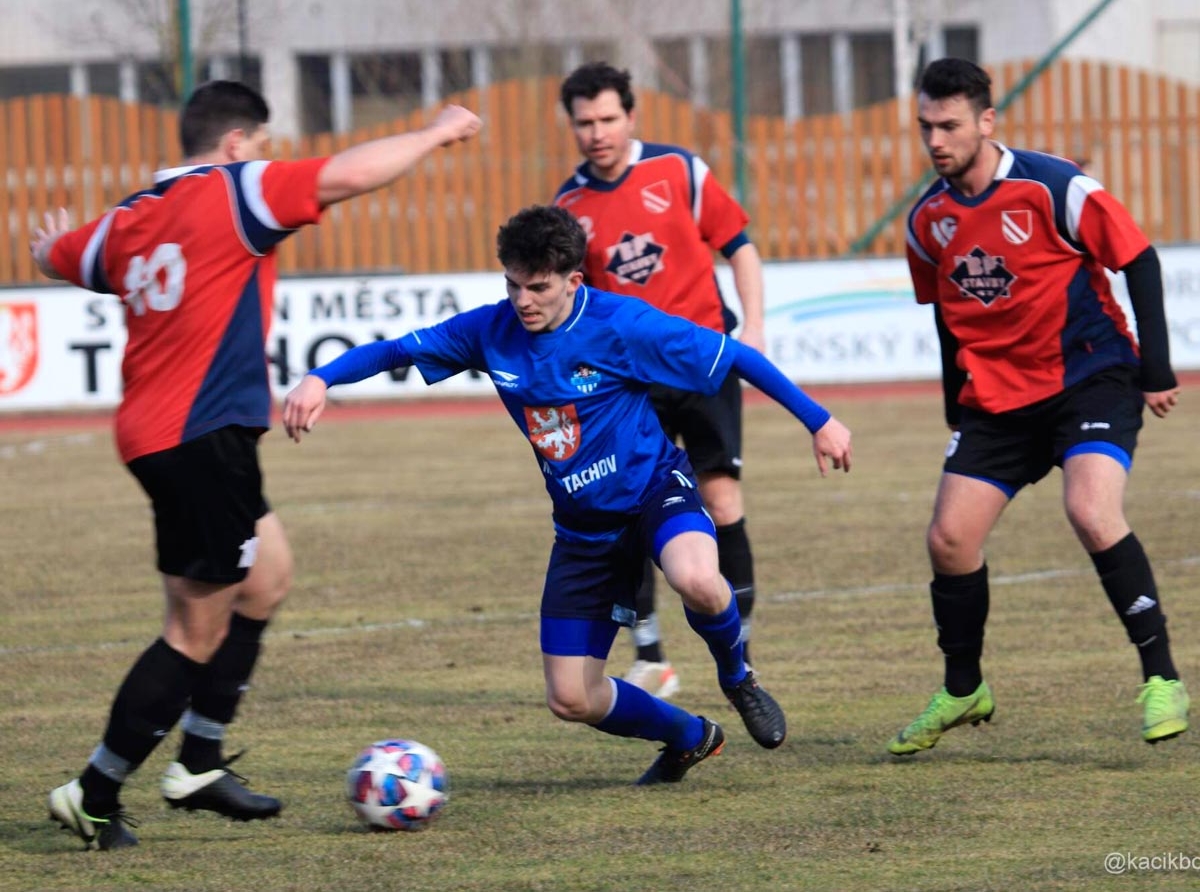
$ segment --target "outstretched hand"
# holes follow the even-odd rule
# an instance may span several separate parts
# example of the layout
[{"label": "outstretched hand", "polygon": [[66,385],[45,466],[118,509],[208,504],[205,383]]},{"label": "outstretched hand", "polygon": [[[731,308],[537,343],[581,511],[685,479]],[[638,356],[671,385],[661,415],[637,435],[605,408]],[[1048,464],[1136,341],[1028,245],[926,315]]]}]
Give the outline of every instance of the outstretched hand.
[{"label": "outstretched hand", "polygon": [[851,431],[834,417],[830,417],[828,421],[813,434],[813,453],[822,477],[827,476],[829,464],[836,470],[850,471],[852,454],[851,443]]},{"label": "outstretched hand", "polygon": [[303,434],[311,431],[325,408],[327,386],[322,379],[313,375],[306,375],[299,384],[285,397],[282,415],[284,427],[288,437],[299,443]]},{"label": "outstretched hand", "polygon": [[55,212],[45,212],[44,217],[44,225],[34,231],[30,244],[30,250],[35,262],[43,274],[50,278],[59,279],[63,278],[50,263],[49,254],[56,240],[70,230],[69,214],[65,208],[60,208]]}]

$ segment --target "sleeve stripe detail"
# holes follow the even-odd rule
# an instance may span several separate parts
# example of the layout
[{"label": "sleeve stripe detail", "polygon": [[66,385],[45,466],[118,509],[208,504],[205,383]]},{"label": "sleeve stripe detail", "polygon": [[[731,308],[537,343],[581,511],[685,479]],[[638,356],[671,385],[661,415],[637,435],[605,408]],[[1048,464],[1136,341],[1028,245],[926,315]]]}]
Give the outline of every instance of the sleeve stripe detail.
[{"label": "sleeve stripe detail", "polygon": [[80,259],[80,280],[89,290],[95,290],[97,284],[95,275],[97,259],[105,242],[115,214],[115,209],[106,214],[91,236]]},{"label": "sleeve stripe detail", "polygon": [[1088,197],[1092,192],[1103,189],[1103,185],[1093,178],[1082,175],[1071,178],[1067,189],[1065,213],[1068,233],[1073,240],[1079,241],[1079,225],[1082,213],[1082,209]]},{"label": "sleeve stripe detail", "polygon": [[692,211],[694,219],[698,222],[701,218],[703,186],[710,170],[706,163],[694,154],[691,158],[691,175],[693,183],[693,204]]},{"label": "sleeve stripe detail", "polygon": [[720,347],[709,370],[708,377],[712,377],[716,370],[725,350],[726,342],[726,335],[721,337]]},{"label": "sleeve stripe detail", "polygon": [[246,205],[255,217],[266,227],[279,232],[288,231],[278,221],[267,203],[262,190],[262,177],[269,162],[261,159],[244,164],[240,173],[241,189]]}]

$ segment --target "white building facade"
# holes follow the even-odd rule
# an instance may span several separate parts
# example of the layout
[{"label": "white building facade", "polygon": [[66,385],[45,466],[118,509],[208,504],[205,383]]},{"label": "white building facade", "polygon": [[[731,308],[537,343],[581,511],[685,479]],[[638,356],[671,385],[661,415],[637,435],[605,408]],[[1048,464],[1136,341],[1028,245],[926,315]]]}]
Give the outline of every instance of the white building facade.
[{"label": "white building facade", "polygon": [[[516,76],[563,74],[583,60],[603,58],[632,70],[641,86],[654,86],[706,106],[728,107],[731,88],[730,38],[735,0],[415,0],[190,0],[188,19],[197,79],[239,76],[262,89],[273,109],[273,128],[282,135],[330,130],[341,132],[383,120],[465,89]],[[795,117],[850,109],[908,92],[922,59],[958,54],[990,66],[1011,59],[1038,59],[1099,10],[1063,54],[1137,67],[1200,84],[1200,4],[1194,0],[790,0],[741,0],[737,4],[743,34],[747,112]],[[0,98],[43,92],[102,93],[133,101],[174,102],[179,89],[177,0],[0,0]]]}]

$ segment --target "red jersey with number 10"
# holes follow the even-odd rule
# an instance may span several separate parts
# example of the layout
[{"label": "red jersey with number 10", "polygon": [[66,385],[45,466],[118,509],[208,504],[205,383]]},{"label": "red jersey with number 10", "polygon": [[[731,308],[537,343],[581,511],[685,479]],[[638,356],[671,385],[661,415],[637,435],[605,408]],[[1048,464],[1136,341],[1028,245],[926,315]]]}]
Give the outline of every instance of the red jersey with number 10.
[{"label": "red jersey with number 10", "polygon": [[227,425],[267,429],[271,404],[265,343],[269,328],[276,275],[275,246],[299,226],[317,222],[320,215],[316,181],[325,157],[296,161],[255,161],[159,171],[154,188],[133,195],[98,219],[57,239],[49,260],[66,279],[93,291],[118,295],[124,304],[128,339],[122,364],[123,396],[116,418],[116,442],[123,462],[170,448]]},{"label": "red jersey with number 10", "polygon": [[918,302],[939,304],[945,323],[959,343],[957,363],[969,376],[960,394],[960,403],[995,414],[1041,401],[1109,366],[1139,363],[1137,348],[1104,269],[1120,270],[1150,245],[1126,209],[1099,184],[1066,159],[1030,151],[1015,151],[997,144],[1003,154],[993,182],[981,195],[969,199],[940,178],[916,204],[908,219],[908,261]]},{"label": "red jersey with number 10", "polygon": [[586,281],[596,289],[638,297],[670,314],[679,316],[725,334],[724,306],[716,280],[712,251],[722,249],[741,235],[749,219],[739,204],[721,187],[702,160],[679,147],[633,141],[630,165],[618,180],[609,182],[590,176],[586,161],[558,191],[554,203],[569,210],[580,222],[589,238],[584,268]]}]

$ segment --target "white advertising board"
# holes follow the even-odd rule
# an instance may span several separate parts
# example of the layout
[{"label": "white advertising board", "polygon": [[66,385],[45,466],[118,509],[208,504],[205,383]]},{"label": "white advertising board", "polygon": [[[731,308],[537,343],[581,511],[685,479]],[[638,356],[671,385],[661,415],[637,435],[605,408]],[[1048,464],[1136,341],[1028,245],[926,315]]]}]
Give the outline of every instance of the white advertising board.
[{"label": "white advertising board", "polygon": [[[939,378],[940,361],[930,308],[916,305],[903,259],[771,264],[766,267],[766,354],[792,379],[802,383],[858,382]],[[329,361],[350,346],[378,339],[394,338],[477,306],[504,299],[503,279],[499,272],[427,276],[386,276],[284,279],[277,286],[273,324],[267,345],[272,385],[280,396],[310,367]],[[66,286],[0,290],[0,412],[115,406],[120,397],[120,359],[125,339],[122,307],[117,300]],[[1160,249],[1173,363],[1176,369],[1200,369],[1200,247]],[[387,373],[339,390],[344,398],[383,398],[491,394],[491,383],[483,376],[462,375],[429,388],[416,372]],[[735,295],[727,266],[718,271],[726,295]],[[1123,279],[1117,276],[1118,294],[1124,299]]]}]

